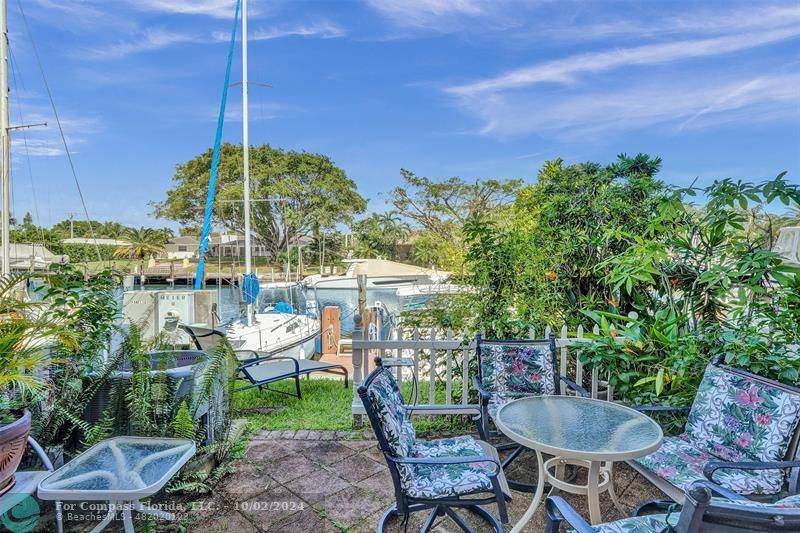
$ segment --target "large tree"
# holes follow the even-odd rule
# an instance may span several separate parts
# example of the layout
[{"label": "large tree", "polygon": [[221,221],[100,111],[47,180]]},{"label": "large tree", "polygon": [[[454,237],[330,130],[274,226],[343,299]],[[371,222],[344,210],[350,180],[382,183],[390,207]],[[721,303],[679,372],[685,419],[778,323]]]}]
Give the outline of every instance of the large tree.
[{"label": "large tree", "polygon": [[515,194],[523,184],[522,180],[479,179],[468,181],[458,177],[452,177],[439,181],[417,175],[405,169],[400,169],[404,184],[393,188],[387,201],[394,207],[394,212],[407,221],[414,234],[412,258],[416,263],[429,267],[433,265],[452,271],[463,270],[463,254],[464,250],[462,229],[467,221],[478,216],[498,217],[513,203]]},{"label": "large tree", "polygon": [[[333,230],[337,224],[350,222],[353,215],[364,211],[367,203],[357,192],[355,183],[327,156],[307,152],[287,151],[265,145],[250,148],[251,214],[253,236],[275,254],[300,237],[316,236]],[[168,191],[166,200],[153,204],[155,216],[176,221],[184,226],[201,224],[208,190],[212,151],[208,151],[178,166],[173,179],[174,186]],[[229,230],[244,232],[243,187],[243,161],[241,145],[226,144],[221,147],[216,200],[214,208],[214,221]]]},{"label": "large tree", "polygon": [[405,169],[401,169],[401,175],[405,183],[393,189],[390,194],[390,202],[399,214],[411,220],[415,226],[433,233],[439,237],[448,240],[459,237],[461,228],[466,221],[476,216],[490,214],[498,208],[513,203],[516,191],[522,186],[523,181],[516,179],[512,180],[480,179],[470,182],[458,177],[453,177],[440,181],[435,181],[415,174]]}]

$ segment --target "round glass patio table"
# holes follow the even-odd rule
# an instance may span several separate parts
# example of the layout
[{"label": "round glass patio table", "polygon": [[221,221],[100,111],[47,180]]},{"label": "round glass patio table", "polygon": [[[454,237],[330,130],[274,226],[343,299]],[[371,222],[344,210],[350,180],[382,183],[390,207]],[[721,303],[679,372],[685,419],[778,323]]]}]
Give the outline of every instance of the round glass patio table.
[{"label": "round glass patio table", "polygon": [[[549,483],[554,489],[587,496],[591,523],[600,523],[599,493],[607,490],[615,505],[620,506],[613,489],[612,465],[614,461],[624,461],[648,455],[662,446],[663,434],[659,425],[649,417],[628,407],[602,400],[571,396],[541,396],[513,400],[500,408],[495,418],[496,425],[504,434],[516,442],[535,451],[538,463],[538,478],[536,494],[529,508],[511,532],[519,532],[531,518],[542,500],[545,484]],[[562,479],[564,466],[569,464],[588,468],[587,485],[568,483]],[[554,455],[552,459],[545,461],[542,454]]]}]

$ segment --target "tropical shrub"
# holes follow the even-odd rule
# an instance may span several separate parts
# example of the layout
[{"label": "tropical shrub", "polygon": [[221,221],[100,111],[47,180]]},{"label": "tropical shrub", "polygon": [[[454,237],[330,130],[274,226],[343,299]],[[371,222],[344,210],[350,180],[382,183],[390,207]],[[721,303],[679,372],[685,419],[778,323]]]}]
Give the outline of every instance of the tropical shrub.
[{"label": "tropical shrub", "polygon": [[[611,372],[614,387],[622,396],[632,401],[655,400],[662,403],[674,396],[680,401],[689,399],[699,380],[703,367],[714,357],[721,357],[725,362],[786,383],[800,384],[800,337],[798,333],[798,269],[785,264],[777,254],[763,247],[764,240],[748,228],[748,211],[754,207],[762,208],[777,200],[787,205],[800,198],[799,186],[788,183],[783,174],[758,184],[720,179],[705,189],[693,188],[675,190],[658,205],[658,215],[648,222],[650,226],[626,250],[599,263],[596,269],[612,292],[602,311],[585,313],[600,324],[604,337],[580,349],[584,362]],[[686,199],[702,193],[707,198],[706,205],[699,209],[687,204]]]},{"label": "tropical shrub", "polygon": [[526,337],[531,327],[542,332],[546,326],[567,324],[574,327],[586,320],[580,310],[594,308],[610,299],[612,292],[602,273],[595,270],[597,263],[621,253],[638,237],[648,232],[659,234],[665,229],[650,228],[648,221],[657,213],[659,202],[668,194],[665,185],[655,178],[661,160],[640,154],[632,158],[622,154],[615,163],[604,166],[593,162],[566,166],[561,159],[547,162],[539,173],[537,183],[518,189],[513,206],[490,213],[476,213],[465,223],[463,230],[465,248],[465,281],[478,291],[461,306],[451,306],[451,311],[461,314],[456,322],[464,323],[471,329],[484,331],[489,335],[503,338]]}]

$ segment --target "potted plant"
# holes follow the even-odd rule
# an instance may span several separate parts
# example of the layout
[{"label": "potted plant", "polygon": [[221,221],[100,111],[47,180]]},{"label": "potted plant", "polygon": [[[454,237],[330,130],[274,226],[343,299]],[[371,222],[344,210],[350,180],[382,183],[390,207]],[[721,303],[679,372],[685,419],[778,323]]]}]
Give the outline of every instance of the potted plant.
[{"label": "potted plant", "polygon": [[65,331],[48,313],[42,303],[25,302],[20,288],[25,286],[27,275],[16,275],[0,277],[0,496],[11,489],[15,481],[15,473],[24,454],[31,427],[31,413],[26,407],[47,389],[46,371],[54,362],[49,355],[49,345],[54,338],[65,339]]}]

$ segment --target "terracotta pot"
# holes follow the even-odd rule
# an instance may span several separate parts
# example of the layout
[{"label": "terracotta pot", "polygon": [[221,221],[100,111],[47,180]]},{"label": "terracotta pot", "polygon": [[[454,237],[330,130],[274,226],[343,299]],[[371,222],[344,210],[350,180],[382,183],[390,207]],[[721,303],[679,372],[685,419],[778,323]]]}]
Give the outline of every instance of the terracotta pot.
[{"label": "terracotta pot", "polygon": [[27,439],[31,429],[31,413],[26,409],[20,418],[9,424],[0,426],[0,496],[12,488],[15,482],[15,473],[23,457],[27,444]]}]

